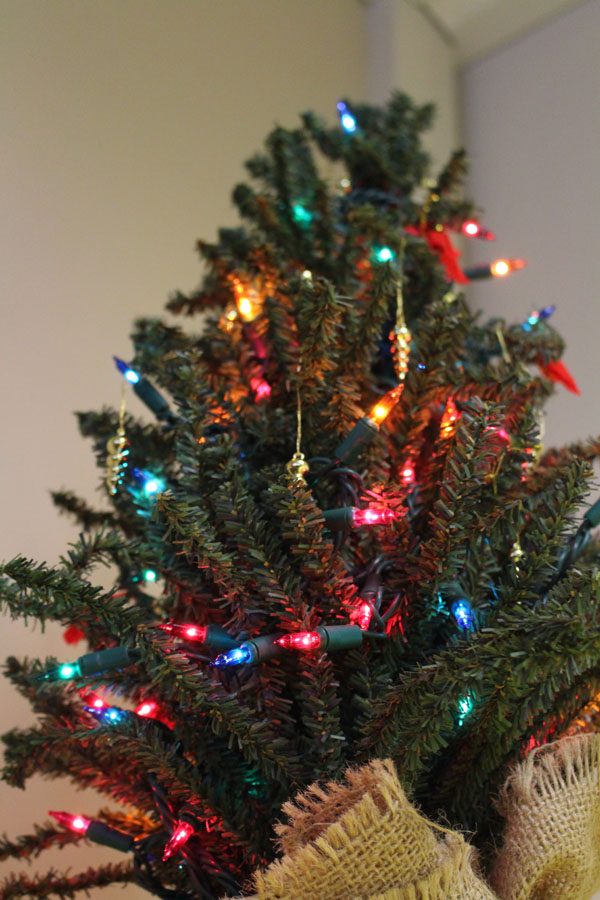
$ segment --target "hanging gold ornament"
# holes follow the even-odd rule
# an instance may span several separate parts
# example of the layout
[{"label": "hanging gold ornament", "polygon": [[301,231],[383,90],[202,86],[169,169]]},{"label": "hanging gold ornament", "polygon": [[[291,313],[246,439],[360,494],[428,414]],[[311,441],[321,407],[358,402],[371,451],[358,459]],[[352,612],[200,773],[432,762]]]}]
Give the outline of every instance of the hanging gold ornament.
[{"label": "hanging gold ornament", "polygon": [[519,537],[517,537],[511,549],[510,556],[514,566],[515,572],[518,575],[520,572],[520,564],[525,554],[522,548]]},{"label": "hanging gold ornament", "polygon": [[396,319],[395,324],[390,333],[389,338],[392,344],[392,353],[396,375],[400,383],[404,382],[408,370],[411,336],[404,317],[402,276],[400,273],[397,280],[396,303]]},{"label": "hanging gold ornament", "polygon": [[128,441],[125,430],[125,391],[123,384],[121,394],[121,399],[119,411],[119,421],[116,434],[109,438],[106,445],[107,453],[105,482],[108,492],[112,496],[116,495],[119,487],[123,482],[128,463],[127,458],[129,454]]},{"label": "hanging gold ornament", "polygon": [[[309,466],[304,455],[301,451],[302,427],[302,407],[300,389],[298,382],[296,386],[297,410],[296,443],[295,451],[292,457],[286,466],[287,471],[291,477],[292,481],[306,486],[306,481],[305,476],[309,470]],[[300,366],[298,366],[298,372],[300,372]]]}]

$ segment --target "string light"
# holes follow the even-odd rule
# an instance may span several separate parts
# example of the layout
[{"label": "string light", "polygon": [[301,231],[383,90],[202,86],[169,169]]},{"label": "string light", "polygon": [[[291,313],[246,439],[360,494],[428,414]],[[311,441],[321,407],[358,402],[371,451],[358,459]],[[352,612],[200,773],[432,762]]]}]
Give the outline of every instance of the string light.
[{"label": "string light", "polygon": [[231,278],[235,300],[236,310],[243,322],[247,323],[251,323],[261,314],[263,307],[263,299],[256,287],[245,284],[236,276]]},{"label": "string light", "polygon": [[162,858],[163,862],[165,862],[183,847],[194,833],[194,828],[190,823],[183,820],[180,820],[175,823],[171,837],[165,845]]},{"label": "string light", "polygon": [[216,657],[212,664],[218,667],[224,667],[242,665],[254,665],[279,655],[280,651],[273,635],[260,635],[241,643]]},{"label": "string light", "polygon": [[157,703],[154,701],[150,701],[146,700],[141,702],[134,710],[135,714],[143,718],[148,718],[152,719],[157,717],[159,708]]},{"label": "string light", "polygon": [[491,277],[500,278],[504,277],[513,272],[523,269],[526,265],[526,261],[522,259],[499,258],[489,263],[465,269],[464,273],[469,280],[476,280],[489,278]]},{"label": "string light", "polygon": [[401,480],[403,485],[407,487],[411,486],[415,483],[416,477],[415,469],[413,464],[411,460],[407,460],[402,467],[400,474]]},{"label": "string light", "polygon": [[467,718],[472,712],[474,708],[474,701],[471,695],[462,696],[458,701],[458,711],[457,722],[459,727],[461,728]]},{"label": "string light", "polygon": [[84,709],[98,721],[102,724],[107,725],[114,725],[121,724],[127,720],[129,716],[128,712],[118,707],[102,705],[102,707],[88,706],[84,706]]},{"label": "string light", "polygon": [[489,230],[482,227],[480,223],[472,218],[462,223],[461,228],[462,233],[468,237],[486,240],[495,240],[495,234]]},{"label": "string light", "polygon": [[350,614],[350,619],[352,623],[357,625],[361,630],[365,631],[369,628],[373,614],[373,609],[371,603],[366,600],[360,600]]},{"label": "string light", "polygon": [[456,621],[457,626],[464,631],[469,631],[473,630],[475,623],[474,613],[471,606],[467,600],[463,598],[452,603],[451,607],[451,611]]},{"label": "string light", "polygon": [[237,647],[239,642],[220,626],[215,624],[204,626],[193,623],[180,623],[168,622],[156,626],[161,630],[168,634],[185,641],[196,642],[215,650],[229,650]]},{"label": "string light", "polygon": [[109,826],[100,821],[88,818],[82,815],[75,815],[62,811],[49,811],[48,814],[54,818],[60,825],[75,833],[83,836],[97,844],[107,846],[122,852],[128,852],[132,850],[134,842],[133,837]]},{"label": "string light", "polygon": [[122,668],[131,664],[139,659],[139,651],[125,646],[118,646],[103,650],[92,652],[79,657],[75,662],[64,663],[40,675],[37,680],[53,681],[62,680],[72,680],[78,677],[84,677],[101,673],[107,671]]},{"label": "string light", "polygon": [[136,467],[132,470],[134,475],[141,485],[141,491],[145,498],[150,499],[154,499],[166,489],[166,481],[162,478],[149,471],[140,469]]},{"label": "string light", "polygon": [[354,134],[357,130],[357,123],[355,118],[349,109],[346,103],[342,101],[337,103],[337,108],[341,126],[344,131],[349,134]]},{"label": "string light", "polygon": [[309,652],[317,650],[325,650],[330,651],[351,649],[362,645],[364,633],[358,625],[346,625],[319,626],[312,631],[295,632],[284,635],[277,639],[275,643],[287,650],[294,650],[302,652]]},{"label": "string light", "polygon": [[323,511],[326,526],[332,531],[339,531],[366,526],[377,526],[390,524],[398,519],[399,514],[388,508],[367,507],[362,509],[354,507],[341,507]]},{"label": "string light", "polygon": [[292,207],[292,216],[295,222],[304,226],[308,225],[313,221],[313,213],[301,203],[295,203]]},{"label": "string light", "polygon": [[522,325],[522,329],[529,332],[541,321],[550,318],[555,311],[557,307],[550,305],[543,308],[539,311],[533,311],[528,318]]},{"label": "string light", "polygon": [[388,246],[382,246],[378,245],[373,247],[371,255],[373,262],[380,264],[389,263],[395,260],[396,255],[392,249]]},{"label": "string light", "polygon": [[171,425],[175,423],[176,419],[171,410],[166,399],[148,379],[117,356],[112,356],[117,368],[127,381],[132,384],[135,393],[139,398],[156,416],[160,420],[162,420]]},{"label": "string light", "polygon": [[334,458],[341,462],[348,462],[354,459],[365,446],[372,442],[380,427],[400,400],[405,385],[401,383],[389,391],[374,404],[368,415],[361,418],[334,451]]},{"label": "string light", "polygon": [[262,376],[255,376],[250,379],[250,386],[255,396],[255,401],[260,401],[268,398],[271,394],[271,386]]},{"label": "string light", "polygon": [[440,424],[440,436],[445,439],[451,438],[454,434],[456,430],[456,426],[460,416],[457,406],[452,398],[448,398]]}]

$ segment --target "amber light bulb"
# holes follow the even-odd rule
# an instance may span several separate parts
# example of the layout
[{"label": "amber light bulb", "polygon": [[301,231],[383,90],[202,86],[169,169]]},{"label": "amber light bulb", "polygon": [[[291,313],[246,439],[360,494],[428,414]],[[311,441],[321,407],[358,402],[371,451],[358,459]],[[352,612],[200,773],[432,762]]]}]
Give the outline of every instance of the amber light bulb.
[{"label": "amber light bulb", "polygon": [[495,277],[504,277],[514,271],[522,269],[527,265],[524,259],[507,259],[501,258],[493,261],[490,265],[490,272]]},{"label": "amber light bulb", "polygon": [[398,402],[402,393],[404,385],[400,384],[386,394],[374,405],[369,414],[368,419],[378,427],[382,424],[391,412]]}]

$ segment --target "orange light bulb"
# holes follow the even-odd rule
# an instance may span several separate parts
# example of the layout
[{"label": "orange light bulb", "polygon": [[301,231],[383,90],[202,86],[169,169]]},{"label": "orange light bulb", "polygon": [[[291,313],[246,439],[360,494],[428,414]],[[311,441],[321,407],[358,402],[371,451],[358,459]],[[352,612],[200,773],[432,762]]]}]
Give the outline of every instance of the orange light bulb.
[{"label": "orange light bulb", "polygon": [[513,271],[520,270],[526,266],[525,260],[521,259],[505,259],[501,258],[493,261],[490,265],[490,272],[495,277],[504,277]]},{"label": "orange light bulb", "polygon": [[379,427],[383,423],[400,399],[403,389],[403,384],[401,384],[391,390],[380,399],[371,410],[368,417],[375,425]]}]

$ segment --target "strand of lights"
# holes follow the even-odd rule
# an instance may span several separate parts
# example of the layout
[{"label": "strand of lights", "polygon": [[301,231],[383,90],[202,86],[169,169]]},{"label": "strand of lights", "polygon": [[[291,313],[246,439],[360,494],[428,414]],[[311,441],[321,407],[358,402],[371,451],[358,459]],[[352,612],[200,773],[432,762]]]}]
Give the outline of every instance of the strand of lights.
[{"label": "strand of lights", "polygon": [[168,622],[157,626],[164,632],[185,641],[199,643],[209,648],[217,650],[229,650],[237,647],[239,643],[226,631],[221,626],[213,624],[204,626],[193,623],[180,623]]},{"label": "strand of lights", "polygon": [[212,665],[218,667],[225,667],[243,665],[255,665],[280,654],[280,649],[275,640],[275,635],[263,635],[245,641],[223,653],[219,654],[214,660]]},{"label": "strand of lights", "polygon": [[49,815],[53,817],[60,825],[73,832],[81,835],[95,843],[110,847],[121,852],[128,852],[132,850],[134,842],[134,838],[97,820],[90,819],[82,815],[75,815],[62,811],[49,811]]},{"label": "strand of lights", "polygon": [[529,332],[540,322],[550,318],[557,308],[553,305],[549,305],[538,311],[533,311],[525,322],[521,326],[523,330]]},{"label": "strand of lights", "polygon": [[372,408],[367,416],[361,418],[334,451],[334,458],[341,462],[351,462],[365,446],[371,443],[383,423],[400,400],[405,384],[400,383],[377,401]]},{"label": "strand of lights", "polygon": [[362,509],[355,507],[341,507],[323,511],[326,527],[331,531],[340,531],[367,526],[389,525],[399,518],[399,514],[388,508],[367,507]]},{"label": "strand of lights", "polygon": [[131,578],[131,582],[135,584],[142,582],[147,584],[151,584],[155,583],[159,580],[160,576],[154,569],[150,568],[146,568],[140,572],[140,574],[136,575]]},{"label": "strand of lights", "polygon": [[455,601],[451,605],[451,612],[455,619],[457,626],[464,631],[472,631],[475,626],[475,618],[473,610],[470,604],[464,597]]},{"label": "strand of lights", "polygon": [[134,392],[145,405],[154,413],[157,418],[170,424],[174,423],[176,419],[170,408],[166,399],[151,382],[128,364],[117,356],[113,356],[114,361],[117,368],[127,381],[132,385]]},{"label": "strand of lights", "polygon": [[343,130],[346,134],[354,134],[357,130],[358,127],[356,119],[345,102],[340,101],[336,104],[340,122],[340,124]]},{"label": "strand of lights", "polygon": [[165,845],[162,858],[162,861],[165,862],[181,849],[187,842],[194,833],[194,828],[190,823],[184,820],[180,820],[175,823],[171,836]]},{"label": "strand of lights", "polygon": [[361,646],[365,632],[357,625],[347,625],[319,626],[312,631],[297,632],[286,634],[276,640],[277,644],[284,649],[302,652],[310,652],[318,650],[329,651],[352,649]]},{"label": "strand of lights", "polygon": [[75,662],[69,662],[61,664],[55,668],[44,673],[40,676],[40,680],[53,681],[63,681],[102,673],[108,671],[122,668],[131,664],[139,659],[139,651],[123,646],[118,646],[103,650],[89,653],[79,657]]},{"label": "strand of lights", "polygon": [[466,237],[488,240],[495,240],[495,234],[491,231],[481,226],[481,225],[477,220],[469,219],[461,224],[461,231]]},{"label": "strand of lights", "polygon": [[454,401],[451,397],[447,400],[440,424],[440,436],[444,439],[448,439],[452,437],[456,430],[457,423],[460,417],[460,414]]},{"label": "strand of lights", "polygon": [[526,267],[526,261],[522,259],[510,258],[500,258],[489,263],[465,269],[464,273],[468,280],[475,280],[486,279],[492,277],[499,278],[504,277],[511,273],[522,269]]}]

